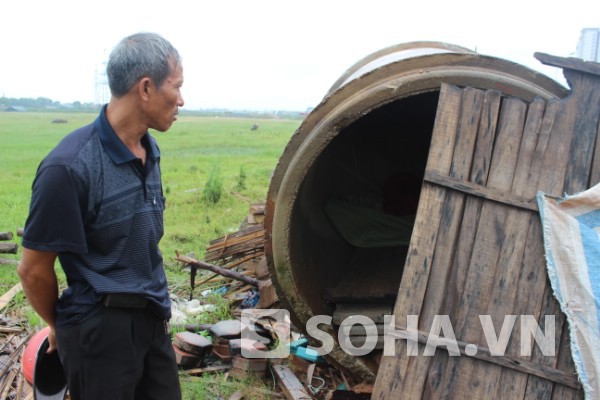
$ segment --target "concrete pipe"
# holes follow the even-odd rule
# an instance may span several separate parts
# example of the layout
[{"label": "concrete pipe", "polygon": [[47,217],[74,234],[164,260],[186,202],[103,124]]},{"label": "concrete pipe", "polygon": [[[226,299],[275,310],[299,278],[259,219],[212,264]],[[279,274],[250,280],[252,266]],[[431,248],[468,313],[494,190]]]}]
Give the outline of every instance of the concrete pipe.
[{"label": "concrete pipe", "polygon": [[[427,158],[441,84],[447,83],[484,89],[497,89],[505,94],[530,101],[537,96],[544,98],[564,97],[568,90],[544,75],[510,61],[479,54],[459,46],[435,42],[415,42],[390,47],[367,56],[348,69],[334,84],[318,106],[306,117],[285,148],[272,177],[268,191],[265,224],[267,258],[272,278],[283,306],[289,310],[294,324],[305,331],[308,320],[315,315],[333,316],[340,302],[369,304],[375,302],[392,304],[401,279],[407,247],[404,243],[353,240],[352,234],[379,233],[378,227],[360,225],[364,221],[354,208],[344,210],[345,214],[332,216],[329,206],[340,199],[346,205],[374,210],[381,215],[415,212]],[[380,351],[363,356],[350,355],[340,347],[335,326],[326,324],[319,329],[332,334],[335,347],[325,358],[361,378],[372,379],[376,376]],[[345,235],[340,225],[352,225]],[[393,208],[394,204],[403,204],[403,209]]]}]

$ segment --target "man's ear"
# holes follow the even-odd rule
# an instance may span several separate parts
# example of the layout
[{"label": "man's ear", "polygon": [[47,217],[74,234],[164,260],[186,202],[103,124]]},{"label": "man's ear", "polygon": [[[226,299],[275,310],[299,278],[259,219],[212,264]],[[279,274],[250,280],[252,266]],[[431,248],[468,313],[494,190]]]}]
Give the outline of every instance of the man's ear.
[{"label": "man's ear", "polygon": [[147,100],[152,91],[153,88],[151,79],[147,77],[145,77],[140,80],[138,87],[139,94],[142,99]]}]

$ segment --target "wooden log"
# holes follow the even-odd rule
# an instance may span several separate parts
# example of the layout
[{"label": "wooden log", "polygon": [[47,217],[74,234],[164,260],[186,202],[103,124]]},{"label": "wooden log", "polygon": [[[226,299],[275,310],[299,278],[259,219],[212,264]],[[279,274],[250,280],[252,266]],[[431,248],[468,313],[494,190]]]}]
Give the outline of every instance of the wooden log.
[{"label": "wooden log", "polygon": [[216,273],[229,278],[234,279],[255,287],[259,287],[259,282],[257,279],[249,277],[238,272],[234,271],[218,266],[197,260],[187,256],[183,256],[177,253],[176,260],[181,262],[195,266],[199,268],[209,270]]},{"label": "wooden log", "polygon": [[[244,263],[245,262],[264,255],[264,251],[262,251],[247,256],[235,261],[228,264],[223,267],[229,269]],[[217,273],[210,276],[198,283],[198,286],[200,286],[220,275]]]},{"label": "wooden log", "polygon": [[17,236],[22,237],[23,237],[24,232],[24,228],[18,228],[17,231]]},{"label": "wooden log", "polygon": [[0,253],[9,254],[17,254],[18,246],[16,243],[0,243]]},{"label": "wooden log", "polygon": [[13,236],[13,233],[11,232],[0,232],[0,240],[12,240]]}]

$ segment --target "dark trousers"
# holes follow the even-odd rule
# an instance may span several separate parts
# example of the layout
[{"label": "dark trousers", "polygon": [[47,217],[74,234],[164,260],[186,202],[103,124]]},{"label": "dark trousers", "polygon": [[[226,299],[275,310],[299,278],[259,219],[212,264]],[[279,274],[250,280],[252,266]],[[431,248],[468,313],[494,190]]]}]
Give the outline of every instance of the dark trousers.
[{"label": "dark trousers", "polygon": [[181,399],[178,371],[170,335],[165,332],[165,322],[156,318],[147,308],[103,308],[80,325],[64,328],[57,328],[57,346],[67,379],[71,400],[152,400],[177,400]]}]

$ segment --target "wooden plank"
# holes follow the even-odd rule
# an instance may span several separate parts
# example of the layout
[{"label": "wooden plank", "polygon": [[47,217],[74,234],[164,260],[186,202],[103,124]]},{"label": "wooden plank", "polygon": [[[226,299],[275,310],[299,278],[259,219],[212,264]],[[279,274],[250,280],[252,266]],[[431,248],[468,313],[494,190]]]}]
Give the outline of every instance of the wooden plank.
[{"label": "wooden plank", "polygon": [[[558,354],[558,359],[557,368],[574,371],[574,365],[571,354],[568,324],[564,324]],[[584,394],[583,390],[576,391],[568,386],[556,385],[552,393],[552,400],[573,399],[584,399]]]},{"label": "wooden plank", "polygon": [[575,98],[568,103],[573,106],[570,110],[574,116],[573,135],[569,150],[567,168],[565,178],[565,192],[571,194],[577,193],[595,185],[598,181],[589,181],[592,168],[592,158],[598,134],[600,118],[600,90],[595,82],[599,77],[585,74],[576,74],[571,71],[565,71],[565,75],[572,86]]},{"label": "wooden plank", "polygon": [[[452,191],[446,191],[442,212],[443,218],[439,226],[437,242],[426,297],[419,315],[420,319],[419,324],[427,330],[431,326],[436,315],[440,314],[440,310],[448,301],[449,291],[453,289],[448,287],[448,279],[454,272],[450,266],[455,255],[454,248],[456,247],[467,198],[464,193]],[[491,114],[497,114],[497,110],[492,110],[487,107],[495,107],[499,105],[489,101],[489,96],[482,91],[471,88],[465,88],[463,96],[463,104],[460,111],[460,121],[449,175],[457,179],[465,180],[470,176],[473,165],[473,155],[478,138],[479,127],[483,118]],[[420,357],[413,369],[412,378],[407,380],[406,387],[413,391],[422,391],[421,387],[425,387],[424,396],[436,396],[426,391],[431,388],[427,371],[438,366],[433,365],[440,360],[430,357]]]},{"label": "wooden plank", "polygon": [[[460,294],[458,288],[464,287],[464,281],[471,256],[471,245],[475,239],[477,221],[481,206],[481,200],[468,197],[460,202],[465,204],[463,212],[455,216],[452,223],[460,226],[457,232],[458,237],[453,248],[445,249],[444,253],[452,255],[452,258],[447,260],[445,265],[440,263],[435,269],[440,277],[440,286],[436,289],[441,292],[434,295],[436,301],[432,302],[427,297],[423,312],[428,318],[425,326],[431,326],[433,316],[450,312],[447,307],[451,304],[455,304]],[[469,176],[477,178],[477,182],[483,183],[487,181],[492,148],[494,140],[500,103],[500,96],[498,92],[488,90],[485,95],[477,140],[477,145],[474,151],[474,155],[462,153],[458,156],[472,159],[472,166],[470,171],[464,171],[455,177],[465,181]],[[443,371],[451,358],[443,356],[431,358],[429,370],[421,370],[420,374],[427,377],[427,384],[424,391],[424,396],[437,396],[436,391],[443,386],[448,378],[439,374],[432,374],[427,371]],[[469,246],[462,246],[460,242],[469,243]],[[457,282],[453,285],[448,285],[448,282]],[[455,252],[454,248],[464,250]],[[464,215],[472,216],[465,219]],[[449,219],[445,222],[451,224]],[[436,308],[432,304],[437,304]]]},{"label": "wooden plank", "polygon": [[[542,303],[542,307],[539,315],[555,315],[555,328],[558,333],[562,333],[566,322],[565,315],[560,311],[558,303],[554,297],[552,287],[546,283]],[[530,377],[527,383],[527,387],[524,395],[524,399],[547,399],[551,398],[553,392],[554,386],[550,381],[535,377]],[[558,362],[558,357],[547,357],[543,355],[540,349],[536,347],[533,352],[531,362],[541,366],[557,368],[575,374],[574,369],[564,369],[564,367],[559,367]],[[546,279],[546,272],[544,268],[544,271],[539,272],[538,275],[542,275],[538,279],[536,275],[533,279],[534,283],[540,282]],[[555,347],[560,350],[559,345],[563,335],[556,335],[555,340]],[[527,263],[533,260],[525,258],[523,263]],[[530,251],[529,256],[534,258],[534,253]]]},{"label": "wooden plank", "polygon": [[[488,219],[497,212],[507,207],[484,202],[480,207],[477,202],[469,202],[469,206],[465,211],[462,221],[466,221],[468,229],[461,229],[461,238],[454,250],[450,249],[451,253],[468,255],[453,273],[450,281],[463,283],[451,297],[454,301],[447,304],[447,313],[454,320],[458,338],[468,337],[470,342],[477,343],[482,339],[468,336],[477,336],[477,329],[473,330],[469,329],[472,321],[477,320],[482,307],[487,303],[488,297],[495,283],[494,266],[499,253],[495,245],[501,239],[502,232],[496,229],[493,222]],[[492,373],[494,368],[488,365],[479,366],[470,360],[460,360],[450,357],[441,365],[437,359],[435,367],[444,371],[442,380],[437,387],[431,387],[426,396],[432,397],[447,396],[461,398],[470,390],[488,391],[487,387],[469,388],[472,383],[464,379],[450,379],[451,376],[471,376],[462,374],[472,374],[479,368],[480,373]],[[508,108],[513,108],[512,112],[507,111],[507,105],[505,100],[499,124],[499,133],[494,143],[499,143],[501,135],[510,138],[515,134],[509,121],[520,114],[513,109],[520,103],[508,101]],[[497,179],[498,167],[498,159],[509,160],[507,153],[495,146],[488,180],[496,179],[500,183],[508,181],[507,175],[512,170],[502,171],[505,180]],[[452,269],[451,262],[441,268]],[[489,268],[483,267],[491,264]]]},{"label": "wooden plank", "polygon": [[0,311],[4,309],[10,302],[22,289],[21,283],[19,283],[15,285],[4,294],[0,297]]},{"label": "wooden plank", "polygon": [[[464,343],[474,343],[480,346],[484,337],[478,315],[490,315],[495,327],[501,326],[505,315],[532,315],[539,318],[559,311],[545,304],[552,298],[546,275],[537,206],[534,201],[537,190],[560,195],[569,157],[565,150],[570,148],[574,118],[563,110],[568,102],[534,100],[530,106],[516,98],[504,98],[496,130],[494,108],[485,103],[499,102],[500,94],[487,92],[479,119],[473,88],[465,89],[461,107],[440,100],[451,91],[443,87],[437,112],[447,128],[435,129],[416,223],[394,313],[399,323],[409,315],[420,315],[419,328],[426,332],[435,314],[450,315],[459,339]],[[557,357],[543,357],[534,349],[534,358],[521,364],[519,340],[512,340],[507,349],[508,366],[494,361],[485,363],[468,357],[455,358],[443,355],[432,357],[407,357],[405,344],[396,344],[396,358],[382,358],[375,388],[375,398],[394,399],[400,394],[413,398],[521,398],[560,392],[569,398],[580,396],[581,392],[568,361],[558,362]],[[473,126],[478,123],[477,144],[473,149]],[[421,212],[428,218],[429,225],[421,224]],[[566,338],[564,334],[555,339],[562,344]],[[552,383],[540,371],[549,371]],[[574,177],[583,174],[580,167]],[[585,140],[574,146],[584,146]],[[444,184],[437,189],[432,184]]]},{"label": "wooden plank", "polygon": [[528,198],[520,197],[505,191],[495,189],[458,179],[449,176],[445,176],[431,172],[426,172],[424,177],[425,181],[432,183],[465,193],[470,195],[479,197],[483,199],[490,200],[507,205],[528,210],[534,211],[538,210],[537,204],[535,196]]},{"label": "wooden plank", "polygon": [[552,66],[560,67],[567,70],[571,70],[583,72],[599,76],[600,74],[600,64],[593,62],[587,62],[579,58],[571,58],[559,57],[540,52],[535,52],[534,57],[544,64]]},{"label": "wooden plank", "polygon": [[252,226],[246,229],[238,231],[229,235],[224,236],[210,241],[206,251],[213,251],[222,249],[226,247],[245,242],[251,239],[259,238],[264,235],[264,229],[260,226]]},{"label": "wooden plank", "polygon": [[[511,208],[484,200],[480,209],[473,209],[474,214],[465,214],[462,221],[477,220],[476,224],[471,226],[475,233],[460,232],[475,240],[470,244],[461,240],[456,251],[460,251],[464,247],[469,248],[471,255],[464,272],[465,280],[461,292],[457,294],[455,302],[447,305],[449,309],[448,313],[453,320],[456,337],[465,342],[480,345],[484,338],[478,315],[488,314],[488,304],[492,298],[497,301],[497,296],[491,297],[499,282],[497,274],[501,260],[504,256],[500,244],[508,240],[507,233],[502,229]],[[502,102],[495,141],[486,186],[500,191],[509,190],[514,174],[522,129],[524,123],[526,106],[521,100],[513,98],[504,98]],[[494,387],[494,376],[500,373],[500,368],[491,364],[480,364],[471,360],[450,357],[443,373],[445,380],[437,389],[434,395],[441,395],[458,398],[468,395],[474,398],[486,398],[493,395]],[[476,385],[468,376],[487,377]],[[517,246],[516,252],[521,252]]]},{"label": "wooden plank", "polygon": [[569,111],[575,104],[572,100],[572,95],[564,99],[559,101],[557,110],[551,125],[546,151],[544,154],[538,180],[540,182],[538,190],[543,191],[548,194],[558,196],[563,196],[565,187],[564,180],[567,170],[569,147],[573,135],[574,117],[574,113]]},{"label": "wooden plank", "polygon": [[[572,95],[562,101],[549,101],[542,126],[542,132],[548,132],[548,148],[542,156],[535,159],[542,160],[542,165],[539,179],[536,188],[547,193],[562,194],[563,190],[563,183],[560,177],[568,174],[567,169],[562,165],[570,162],[569,158],[564,158],[568,153],[566,149],[569,149],[572,135],[571,130],[575,129],[574,114],[573,109],[578,107],[577,97]],[[575,372],[570,353],[568,328],[565,318],[552,294],[551,288],[546,282],[546,291],[543,296],[545,300],[539,315],[555,315],[556,325],[558,354],[556,358],[541,356],[538,351],[533,353],[533,360],[541,364],[552,366],[565,371]],[[583,398],[583,391],[570,388],[560,385],[548,385],[548,382],[541,382],[535,379],[530,379],[528,383],[525,398],[552,398],[556,399],[577,398]],[[554,177],[545,169],[549,167],[557,168],[564,174]],[[541,241],[535,245],[542,247]],[[524,259],[525,264],[530,260]],[[533,259],[535,254],[530,254]],[[592,177],[594,172],[592,167]]]},{"label": "wooden plank", "polygon": [[477,136],[477,144],[474,152],[470,177],[469,181],[479,185],[483,185],[487,182],[491,160],[494,142],[496,137],[497,124],[501,101],[501,92],[494,90],[487,90],[485,94],[481,118]]},{"label": "wooden plank", "polygon": [[211,241],[207,247],[205,257],[206,261],[226,260],[232,257],[242,257],[246,254],[260,252],[264,250],[264,239],[265,231],[262,225],[256,225],[236,232]]},{"label": "wooden plank", "polygon": [[[444,189],[424,183],[422,190],[407,259],[394,310],[394,314],[398,320],[408,315],[419,315],[425,295],[438,235],[438,229],[443,216],[443,206],[445,198]],[[441,88],[437,113],[433,131],[432,143],[428,160],[427,170],[443,174],[449,174],[456,140],[463,94],[461,89],[444,83]],[[423,386],[421,382],[406,378],[408,371],[417,363],[421,361],[419,357],[402,357],[406,352],[406,344],[399,340],[396,344],[395,354],[399,357],[384,356],[381,361],[375,387],[374,398],[396,400],[399,392],[416,393],[418,389],[409,389],[407,385]]]},{"label": "wooden plank", "polygon": [[[518,157],[516,170],[520,172],[516,174],[512,185],[514,194],[533,198],[535,200],[540,165],[547,147],[551,123],[554,118],[556,110],[556,102],[550,102],[548,114],[545,112],[546,108],[546,102],[537,97],[528,108],[526,120]],[[531,210],[538,212],[537,206]]]},{"label": "wooden plank", "polygon": [[464,89],[461,107],[461,111],[455,145],[449,175],[458,179],[465,179],[469,176],[469,172],[473,161],[473,155],[475,148],[484,99],[484,91],[468,87]]},{"label": "wooden plank", "polygon": [[411,331],[404,329],[397,329],[389,334],[400,339],[411,340],[417,339],[418,343],[429,346],[442,347],[446,350],[452,348],[456,345],[461,355],[467,357],[471,357],[488,363],[495,364],[530,375],[534,375],[541,378],[568,386],[580,390],[581,386],[575,373],[567,373],[558,369],[539,365],[524,359],[519,359],[508,356],[500,356],[492,355],[491,351],[486,347],[481,345],[476,345],[456,340],[429,334],[428,332],[418,331]]},{"label": "wooden plank", "polygon": [[[519,279],[507,284],[515,287],[516,291],[506,293],[511,296],[515,299],[511,310],[512,315],[533,315],[538,322],[548,315],[554,315],[557,328],[559,333],[564,322],[564,315],[555,308],[556,304],[548,284],[540,223],[537,215],[530,214],[524,216],[520,226],[513,226],[514,231],[520,229],[528,232],[524,239],[525,249],[521,262],[516,262],[512,265],[518,272]],[[545,106],[543,101],[536,99],[529,107],[518,158],[516,172],[511,191],[517,196],[533,197],[541,187],[545,187],[547,183],[540,179],[542,162],[548,149],[550,136],[558,108],[558,101],[550,100]],[[542,381],[533,376],[525,377],[503,370],[497,387],[504,388],[502,394],[514,398],[527,398],[527,396],[542,396],[537,398],[548,398],[554,386],[547,381]],[[552,368],[557,368],[557,358],[544,356],[535,345],[532,350],[534,355],[531,361],[541,366]],[[515,340],[508,344],[507,353],[517,355],[519,350],[519,342]],[[518,325],[512,335],[520,334]],[[555,336],[557,346],[561,336]]]},{"label": "wooden plank", "polygon": [[[541,302],[546,286],[544,258],[541,236],[541,230],[537,214],[512,209],[508,211],[504,227],[509,236],[508,245],[502,245],[501,257],[498,262],[497,271],[498,283],[491,294],[492,299],[488,306],[488,312],[492,317],[496,327],[500,326],[505,315],[532,315],[538,321],[546,316],[540,316]],[[514,176],[509,190],[516,196],[532,198],[536,195],[539,172],[533,165],[542,165],[534,159],[546,150],[547,142],[545,132],[540,132],[545,110],[545,102],[539,99],[528,106],[525,122],[522,128]],[[529,376],[517,373],[508,369],[502,369],[496,372],[497,377],[496,392],[507,398],[522,398],[525,393]],[[520,340],[511,340],[506,350],[507,355],[522,360]],[[521,326],[517,324],[512,334],[518,338]],[[539,275],[542,277],[537,281],[533,278]],[[528,263],[522,261],[526,259]]]},{"label": "wooden plank", "polygon": [[[444,299],[436,308],[426,307],[432,303],[427,297],[423,314],[430,315],[427,323],[429,328],[432,323],[431,319],[433,315],[448,315],[454,313],[453,308],[461,296],[461,290],[465,285],[473,249],[472,245],[475,241],[477,234],[477,225],[481,212],[482,200],[468,195],[464,201],[464,212],[455,218],[460,227],[454,248],[444,250],[452,256],[447,265],[438,265],[437,270],[448,270],[448,272],[439,272],[442,292],[434,297]],[[472,156],[472,167],[470,172],[466,171],[460,176],[466,182],[468,177],[479,184],[484,185],[488,179],[492,153],[501,101],[500,92],[487,90],[485,95],[479,129],[477,133],[477,145]],[[453,378],[436,372],[432,373],[428,371],[444,371],[452,358],[444,355],[432,357],[430,368],[419,373],[427,377],[427,384],[423,393],[425,397],[434,397],[439,396],[439,390],[445,387]],[[468,157],[465,153],[460,157]]]},{"label": "wooden plank", "polygon": [[273,365],[273,370],[278,378],[279,384],[283,392],[288,400],[312,400],[311,396],[308,393],[302,384],[290,369],[283,365],[279,364],[277,365]]}]

